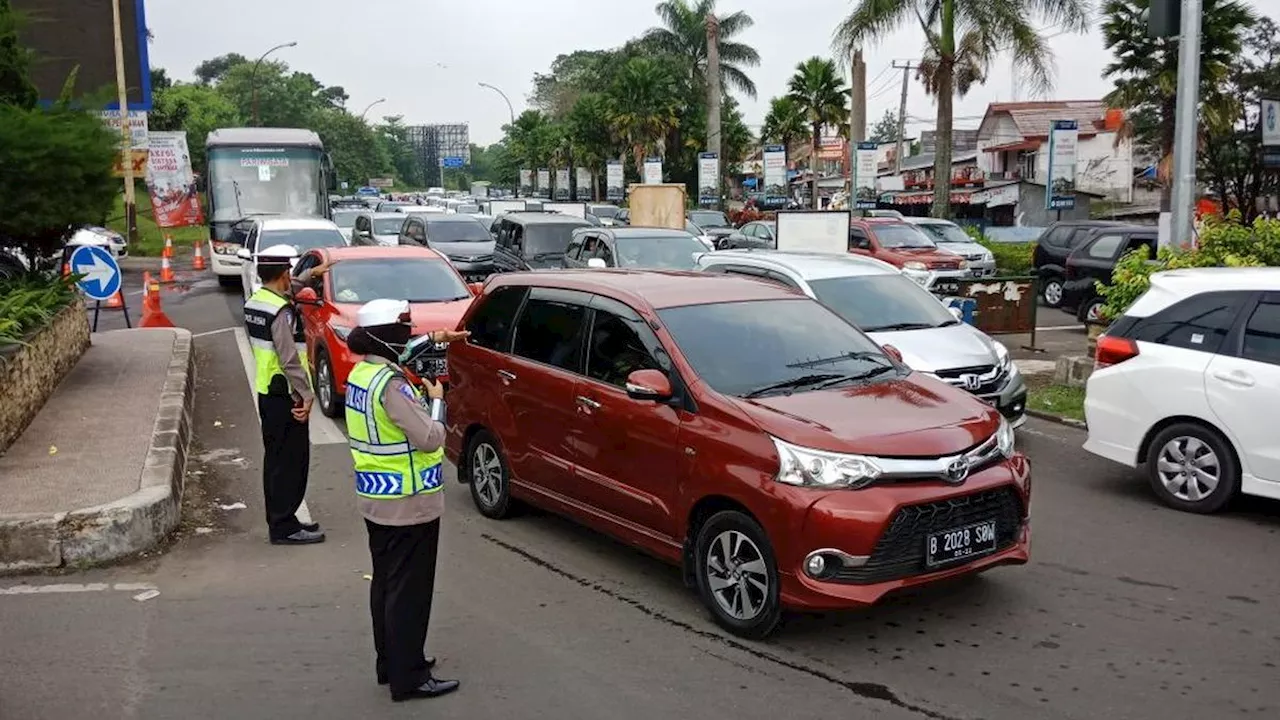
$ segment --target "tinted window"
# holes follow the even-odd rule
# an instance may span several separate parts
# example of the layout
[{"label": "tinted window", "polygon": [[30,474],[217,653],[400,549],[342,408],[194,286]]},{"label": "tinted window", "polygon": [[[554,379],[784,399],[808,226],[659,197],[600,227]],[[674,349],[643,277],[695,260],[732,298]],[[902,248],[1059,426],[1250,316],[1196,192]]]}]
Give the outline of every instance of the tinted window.
[{"label": "tinted window", "polygon": [[1065,245],[1067,240],[1075,230],[1070,227],[1057,227],[1050,230],[1041,240],[1041,244],[1058,247]]},{"label": "tinted window", "polygon": [[582,328],[585,308],[578,304],[534,297],[527,302],[516,327],[512,353],[528,359],[575,372],[579,371],[581,364]]},{"label": "tinted window", "polygon": [[1270,299],[1259,303],[1246,324],[1242,356],[1247,359],[1280,366],[1280,301]]},{"label": "tinted window", "polygon": [[923,329],[957,324],[955,317],[926,290],[907,277],[897,274],[853,276],[811,280],[809,284],[818,300],[839,315],[866,332]]},{"label": "tinted window", "polygon": [[466,329],[471,332],[470,342],[481,347],[504,352],[508,348],[507,341],[515,316],[526,293],[526,287],[506,287],[497,290],[487,296],[480,307],[469,320]]},{"label": "tinted window", "polygon": [[579,223],[572,224],[536,224],[527,226],[524,235],[524,255],[529,256],[552,254],[557,256],[565,251],[572,233],[576,229],[585,225]]},{"label": "tinted window", "polygon": [[617,239],[618,267],[656,268],[685,270],[696,269],[694,254],[706,252],[706,247],[694,237],[690,236],[632,237],[621,237]]},{"label": "tinted window", "polygon": [[1131,339],[1216,354],[1230,329],[1236,315],[1240,311],[1241,293],[1209,293],[1186,299],[1147,318],[1138,320],[1133,327],[1123,334]]},{"label": "tinted window", "polygon": [[493,238],[487,229],[478,221],[472,218],[457,220],[438,218],[430,218],[425,220],[426,224],[426,234],[429,242],[491,242]]},{"label": "tinted window", "polygon": [[1110,234],[1100,236],[1089,246],[1087,253],[1091,258],[1108,259],[1114,257],[1123,239],[1121,235]]},{"label": "tinted window", "polygon": [[[808,298],[708,304],[669,308],[658,313],[692,368],[716,391],[729,395],[787,393],[816,387],[818,382],[857,381],[861,376],[889,378],[897,376],[879,347],[834,313]],[[764,390],[768,386],[797,381],[796,387]],[[814,382],[806,384],[798,382],[807,377]]]},{"label": "tinted window", "polygon": [[647,334],[644,323],[637,317],[625,318],[608,312],[596,310],[590,338],[587,368],[587,375],[596,380],[623,388],[630,373],[642,369],[663,369],[649,352],[643,339]]},{"label": "tinted window", "polygon": [[283,244],[293,246],[301,253],[311,249],[331,247],[341,247],[346,245],[345,238],[335,229],[328,229],[318,228],[314,229],[271,230],[263,232],[258,240],[259,249],[265,249],[278,244]]},{"label": "tinted window", "polygon": [[1077,248],[1086,242],[1097,228],[1090,226],[1073,228],[1066,244],[1071,249]]}]

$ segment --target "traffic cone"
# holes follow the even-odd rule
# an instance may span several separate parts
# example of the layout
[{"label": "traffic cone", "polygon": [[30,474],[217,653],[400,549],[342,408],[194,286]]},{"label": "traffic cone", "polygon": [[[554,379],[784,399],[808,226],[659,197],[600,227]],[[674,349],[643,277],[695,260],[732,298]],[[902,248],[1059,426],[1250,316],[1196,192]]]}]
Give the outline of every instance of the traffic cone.
[{"label": "traffic cone", "polygon": [[144,328],[153,327],[175,327],[171,320],[165,315],[161,307],[160,296],[160,285],[153,280],[148,272],[144,272],[144,279],[143,313],[139,326]]},{"label": "traffic cone", "polygon": [[165,258],[173,258],[173,252],[172,239],[171,235],[165,234],[165,243],[162,255]]},{"label": "traffic cone", "polygon": [[202,250],[202,243],[197,240],[194,244],[194,248],[193,269],[198,270],[206,270],[206,265]]},{"label": "traffic cone", "polygon": [[110,309],[118,309],[124,307],[122,290],[118,290],[115,294],[110,297],[105,303],[104,307]]},{"label": "traffic cone", "polygon": [[162,264],[160,278],[159,282],[164,283],[171,283],[175,281],[175,276],[172,267],[170,257],[166,255],[162,257]]}]

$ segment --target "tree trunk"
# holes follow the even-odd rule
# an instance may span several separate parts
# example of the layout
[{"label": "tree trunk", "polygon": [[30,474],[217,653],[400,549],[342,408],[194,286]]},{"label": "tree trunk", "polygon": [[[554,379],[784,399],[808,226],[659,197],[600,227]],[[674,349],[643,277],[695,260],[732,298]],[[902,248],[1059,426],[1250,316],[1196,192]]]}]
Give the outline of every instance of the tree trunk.
[{"label": "tree trunk", "polygon": [[810,145],[811,153],[809,161],[809,168],[811,175],[811,194],[812,208],[816,210],[820,208],[820,203],[818,191],[817,153],[818,141],[822,127],[821,123],[813,123],[812,135]]},{"label": "tree trunk", "polygon": [[1172,155],[1176,132],[1176,94],[1169,94],[1163,100],[1161,110],[1160,138],[1161,160],[1160,165],[1165,165],[1169,168],[1169,172],[1162,180],[1160,208],[1162,212],[1170,212],[1172,207],[1171,195],[1172,189]]},{"label": "tree trunk", "polygon": [[[706,22],[707,66],[706,91],[708,112],[707,121],[707,152],[714,153],[719,159],[721,150],[721,106],[722,98],[720,76],[720,57],[718,45],[719,33],[719,19],[713,14],[708,14]],[[720,176],[714,179],[716,203],[713,207],[720,207],[721,187]],[[701,188],[697,188],[700,194]]]},{"label": "tree trunk", "polygon": [[953,150],[953,118],[955,51],[955,0],[943,0],[939,35],[940,51],[940,63],[937,93],[936,151],[934,165],[934,198],[931,215],[936,218],[949,219],[951,214],[950,200]]},{"label": "tree trunk", "polygon": [[598,172],[594,167],[590,170],[591,176],[591,195],[594,202],[600,202],[599,183]]}]

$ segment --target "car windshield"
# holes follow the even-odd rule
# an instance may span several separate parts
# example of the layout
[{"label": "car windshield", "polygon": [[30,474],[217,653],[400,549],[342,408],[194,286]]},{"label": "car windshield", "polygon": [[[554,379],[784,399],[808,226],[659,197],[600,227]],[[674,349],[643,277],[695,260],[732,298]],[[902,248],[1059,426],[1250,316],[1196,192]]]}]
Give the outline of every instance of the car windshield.
[{"label": "car windshield", "polygon": [[716,391],[731,396],[757,396],[816,388],[827,382],[859,381],[897,376],[897,369],[874,342],[831,311],[806,298],[690,305],[659,310],[658,315],[697,374]]},{"label": "car windshield", "polygon": [[690,213],[689,218],[690,221],[702,228],[727,228],[732,226],[724,214],[717,211],[700,211]]},{"label": "car windshield", "polygon": [[916,226],[928,233],[929,237],[937,243],[972,243],[975,241],[969,235],[956,225],[940,223],[929,223]]},{"label": "car windshield", "polygon": [[357,211],[349,211],[345,212],[339,211],[332,212],[332,220],[341,228],[350,228],[354,226],[355,220],[360,213]]},{"label": "car windshield", "polygon": [[412,302],[443,302],[464,299],[471,294],[449,265],[444,260],[388,258],[344,260],[333,265],[330,271],[333,296],[336,301],[346,303],[363,303],[378,299],[394,299]]},{"label": "car windshield", "polygon": [[616,240],[618,267],[655,268],[685,270],[696,270],[694,255],[706,252],[706,247],[692,235],[680,236],[636,237],[621,237]]},{"label": "car windshield", "polygon": [[341,247],[346,246],[346,241],[342,234],[334,229],[314,228],[306,229],[285,229],[267,230],[262,232],[258,245],[259,250],[282,244],[292,246],[297,249],[299,253],[318,248]]},{"label": "car windshield", "polygon": [[457,242],[492,242],[493,238],[489,231],[478,221],[467,216],[459,217],[455,215],[448,219],[440,217],[426,218],[426,229],[428,242],[452,243]]},{"label": "car windshield", "polygon": [[914,226],[907,224],[886,223],[873,225],[872,230],[881,246],[889,248],[935,248],[936,244],[925,233]]},{"label": "car windshield", "polygon": [[527,224],[524,229],[524,245],[523,254],[527,257],[542,255],[563,255],[574,230],[580,227],[589,226],[585,223],[545,224]]},{"label": "car windshield", "polygon": [[597,217],[603,219],[610,219],[614,218],[618,215],[619,209],[618,207],[607,205],[594,205],[589,208],[591,213]]},{"label": "car windshield", "polygon": [[320,152],[316,150],[293,149],[265,151],[252,148],[219,148],[208,151],[208,175],[210,200],[215,221],[237,220],[255,214],[287,214],[319,217],[323,215],[321,208],[328,201],[321,188]]},{"label": "car windshield", "polygon": [[405,221],[404,217],[398,218],[379,218],[374,220],[374,234],[379,235],[395,235],[399,233]]},{"label": "car windshield", "polygon": [[817,300],[865,332],[923,329],[957,324],[956,318],[934,296],[908,277],[894,274],[836,277],[808,281]]}]

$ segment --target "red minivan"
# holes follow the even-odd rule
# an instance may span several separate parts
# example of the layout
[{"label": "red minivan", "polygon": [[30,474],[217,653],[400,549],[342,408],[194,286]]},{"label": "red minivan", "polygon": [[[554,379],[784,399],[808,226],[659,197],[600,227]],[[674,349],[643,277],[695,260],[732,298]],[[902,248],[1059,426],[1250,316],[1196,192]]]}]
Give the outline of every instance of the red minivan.
[{"label": "red minivan", "polygon": [[850,221],[849,251],[881,260],[901,269],[904,273],[924,286],[929,287],[938,280],[957,280],[973,277],[966,260],[954,254],[940,250],[932,239],[916,225],[892,218],[861,218]]},{"label": "red minivan", "polygon": [[785,608],[815,610],[865,606],[896,590],[1029,560],[1030,464],[1014,447],[1014,432],[995,409],[936,379],[911,371],[839,316],[807,297],[752,279],[672,271],[567,271],[494,275],[461,321],[472,337],[449,347],[451,421],[445,448],[482,515],[503,519],[522,501],[564,515],[682,567],[717,622],[735,634],[759,639],[773,630]]}]

